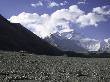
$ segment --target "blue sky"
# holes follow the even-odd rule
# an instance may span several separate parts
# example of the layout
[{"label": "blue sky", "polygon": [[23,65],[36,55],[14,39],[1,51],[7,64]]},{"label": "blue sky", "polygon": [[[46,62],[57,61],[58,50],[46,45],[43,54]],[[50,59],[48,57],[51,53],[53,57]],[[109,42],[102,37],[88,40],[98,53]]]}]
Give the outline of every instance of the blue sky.
[{"label": "blue sky", "polygon": [[[92,12],[93,8],[100,7],[102,8],[102,6],[106,6],[108,7],[104,10],[108,10],[109,12],[110,6],[110,0],[1,0],[0,3],[0,12],[2,15],[8,19],[13,16],[17,16],[21,13],[23,12],[28,13],[36,13],[40,15],[42,15],[46,13],[46,14],[50,15],[57,11],[58,10],[64,9],[68,9],[69,7],[73,5],[77,5],[79,9],[85,12],[85,15],[87,15],[87,14]],[[96,23],[98,24],[97,26],[93,25],[85,25],[84,28],[80,28],[80,26],[73,23],[72,24],[71,28],[72,28],[77,32],[78,32],[87,37],[99,40],[104,40],[102,39],[110,38],[110,13],[105,15],[104,14],[104,18],[107,20],[105,21],[102,20]],[[54,6],[49,7],[49,3],[50,4],[53,2],[57,3],[53,5]],[[39,2],[43,3],[39,5],[38,4]],[[80,22],[77,22],[82,24],[81,20]],[[31,5],[34,4],[34,6]]]}]

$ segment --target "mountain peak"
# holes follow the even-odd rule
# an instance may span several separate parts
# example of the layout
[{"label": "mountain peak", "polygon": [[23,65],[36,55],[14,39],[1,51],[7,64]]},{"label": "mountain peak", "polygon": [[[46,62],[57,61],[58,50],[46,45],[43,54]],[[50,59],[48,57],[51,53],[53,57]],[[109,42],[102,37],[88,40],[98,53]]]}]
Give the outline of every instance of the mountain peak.
[{"label": "mountain peak", "polygon": [[0,22],[5,21],[6,23],[7,19],[6,19],[0,14]]},{"label": "mountain peak", "polygon": [[54,47],[47,42],[40,38],[36,35],[34,34],[30,31],[21,25],[22,24],[16,23],[18,24],[14,23],[11,23],[1,15],[0,16],[0,28],[1,26],[0,31],[0,50],[16,51],[26,51],[32,53],[40,54],[53,55],[62,55],[63,53],[63,52],[55,47]]}]

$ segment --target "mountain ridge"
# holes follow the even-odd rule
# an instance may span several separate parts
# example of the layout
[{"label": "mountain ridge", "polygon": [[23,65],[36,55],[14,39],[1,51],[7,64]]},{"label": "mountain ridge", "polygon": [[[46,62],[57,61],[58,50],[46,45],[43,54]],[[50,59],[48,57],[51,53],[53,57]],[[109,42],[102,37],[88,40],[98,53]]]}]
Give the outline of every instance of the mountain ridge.
[{"label": "mountain ridge", "polygon": [[32,51],[32,53],[43,54],[50,55],[48,54],[53,55],[61,55],[63,54],[63,50],[62,52],[60,49],[58,49],[42,39],[38,37],[38,36],[34,34],[30,31],[21,25],[22,24],[16,23],[18,24],[14,23],[11,23],[1,15],[0,16],[0,49],[3,50],[21,51],[20,50],[26,51],[31,53]]},{"label": "mountain ridge", "polygon": [[62,50],[67,51],[71,51],[79,53],[84,53],[87,52],[85,53],[92,52],[97,52],[101,53],[105,52],[110,53],[110,39],[105,39],[108,41],[101,41],[101,42],[97,40],[93,39],[90,39],[83,36],[84,37],[80,36],[80,34],[72,32],[66,32],[62,33],[61,34],[59,33],[50,34],[52,35],[50,37],[46,37],[45,40],[48,41],[48,42]]},{"label": "mountain ridge", "polygon": [[65,37],[60,36],[56,33],[57,34],[53,34],[49,37],[48,37],[44,39],[53,45],[64,51],[71,51],[79,53],[86,52],[88,51],[82,47],[81,46],[77,44],[77,40],[66,39]]}]

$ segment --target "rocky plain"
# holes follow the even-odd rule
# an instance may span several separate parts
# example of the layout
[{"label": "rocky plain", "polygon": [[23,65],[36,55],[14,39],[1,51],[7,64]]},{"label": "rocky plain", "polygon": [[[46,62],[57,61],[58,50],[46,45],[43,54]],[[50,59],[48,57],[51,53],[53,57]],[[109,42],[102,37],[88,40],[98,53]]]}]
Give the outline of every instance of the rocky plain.
[{"label": "rocky plain", "polygon": [[34,54],[31,54],[23,52],[16,52],[0,51],[0,82],[110,82],[110,58],[84,58],[76,57],[58,56],[50,56]]}]

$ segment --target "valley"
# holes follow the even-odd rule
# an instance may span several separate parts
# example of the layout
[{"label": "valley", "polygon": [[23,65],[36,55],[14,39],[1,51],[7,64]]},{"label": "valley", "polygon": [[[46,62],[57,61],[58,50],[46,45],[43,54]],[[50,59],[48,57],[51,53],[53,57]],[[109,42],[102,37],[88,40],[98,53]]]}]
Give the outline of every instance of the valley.
[{"label": "valley", "polygon": [[57,56],[50,56],[42,55],[42,56],[38,54],[32,54],[21,52],[14,52],[0,51],[0,82],[109,82],[110,80],[110,58],[81,58],[75,57]]}]

